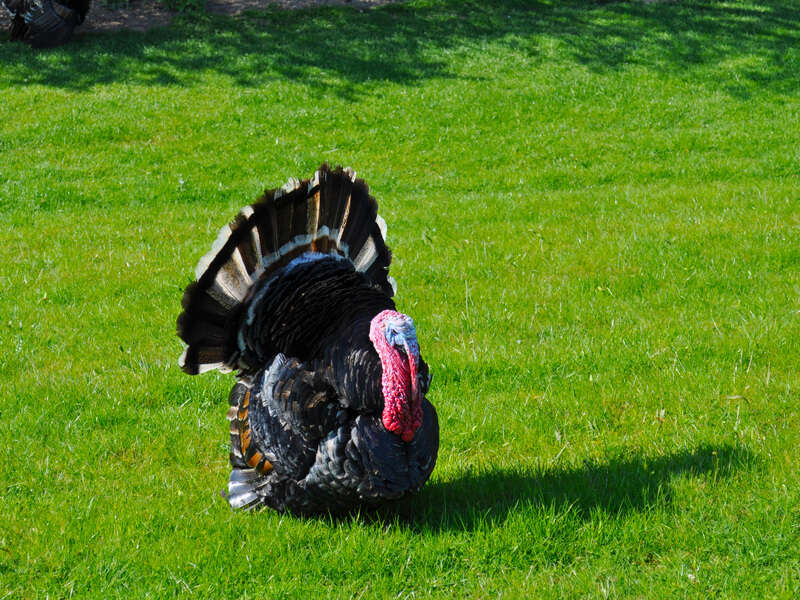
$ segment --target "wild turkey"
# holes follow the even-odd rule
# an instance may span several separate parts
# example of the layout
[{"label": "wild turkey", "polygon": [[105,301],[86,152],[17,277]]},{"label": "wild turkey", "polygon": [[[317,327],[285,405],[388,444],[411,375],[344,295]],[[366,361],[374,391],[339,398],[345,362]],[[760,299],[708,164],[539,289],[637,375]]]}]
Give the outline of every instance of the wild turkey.
[{"label": "wild turkey", "polygon": [[65,0],[58,2],[51,0],[0,0],[12,18],[10,29],[10,36],[12,40],[19,40],[30,43],[34,47],[38,48],[53,47],[66,43],[70,38],[75,27],[83,23],[90,7],[91,0]]},{"label": "wild turkey", "polygon": [[438,452],[438,422],[435,408],[425,399],[431,381],[427,364],[422,360],[412,319],[394,310],[394,282],[388,274],[391,255],[385,243],[386,226],[365,183],[349,169],[332,170],[324,163],[310,180],[291,180],[282,188],[268,191],[253,204],[244,208],[230,225],[223,228],[212,249],[197,265],[196,280],[185,289],[177,333],[187,345],[179,362],[186,373],[195,374],[215,369],[225,372],[237,370],[237,381],[230,394],[231,471],[227,497],[232,508],[270,507],[299,514],[346,511],[363,505],[373,505],[418,491],[432,473]]}]

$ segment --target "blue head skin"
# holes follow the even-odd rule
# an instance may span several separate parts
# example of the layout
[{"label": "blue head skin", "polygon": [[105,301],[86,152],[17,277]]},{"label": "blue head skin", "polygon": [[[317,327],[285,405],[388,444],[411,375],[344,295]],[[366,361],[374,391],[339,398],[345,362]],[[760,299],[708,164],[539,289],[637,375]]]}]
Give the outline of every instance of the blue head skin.
[{"label": "blue head skin", "polygon": [[409,317],[400,313],[393,313],[395,314],[386,319],[384,335],[389,345],[402,350],[408,355],[418,359],[419,357],[419,346],[413,320]]}]

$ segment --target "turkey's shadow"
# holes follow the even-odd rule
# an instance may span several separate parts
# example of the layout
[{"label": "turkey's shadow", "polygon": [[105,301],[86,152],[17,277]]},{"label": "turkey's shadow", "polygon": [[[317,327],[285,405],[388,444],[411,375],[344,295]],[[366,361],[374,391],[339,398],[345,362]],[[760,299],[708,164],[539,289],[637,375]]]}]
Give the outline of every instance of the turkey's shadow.
[{"label": "turkey's shadow", "polygon": [[713,481],[730,476],[734,471],[753,465],[755,458],[746,448],[738,445],[702,445],[696,448],[659,456],[630,456],[615,458],[605,462],[588,462],[576,467],[496,469],[479,472],[466,472],[453,479],[428,483],[419,495],[384,508],[367,518],[390,522],[396,519],[401,524],[420,530],[472,530],[479,526],[505,520],[514,513],[533,506],[550,508],[556,512],[570,511],[585,519],[598,509],[610,514],[621,514],[669,505],[672,501],[672,480],[677,477],[703,477]]}]

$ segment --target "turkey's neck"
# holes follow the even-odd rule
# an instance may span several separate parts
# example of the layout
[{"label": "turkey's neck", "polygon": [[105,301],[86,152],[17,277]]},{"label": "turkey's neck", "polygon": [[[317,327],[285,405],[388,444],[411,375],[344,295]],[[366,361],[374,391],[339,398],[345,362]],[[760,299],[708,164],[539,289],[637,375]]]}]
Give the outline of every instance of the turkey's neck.
[{"label": "turkey's neck", "polygon": [[381,362],[368,337],[369,325],[371,317],[365,315],[348,322],[331,334],[322,359],[324,369],[331,369],[331,379],[335,384],[341,403],[351,409],[361,413],[379,413],[383,408],[383,397],[381,391]]}]

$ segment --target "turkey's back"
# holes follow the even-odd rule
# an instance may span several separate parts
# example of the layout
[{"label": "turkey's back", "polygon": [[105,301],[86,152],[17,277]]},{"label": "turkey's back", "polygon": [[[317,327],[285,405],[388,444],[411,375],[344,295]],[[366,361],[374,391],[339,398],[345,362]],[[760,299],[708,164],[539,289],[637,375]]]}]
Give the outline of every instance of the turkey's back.
[{"label": "turkey's back", "polygon": [[338,256],[307,252],[291,261],[273,276],[259,280],[252,288],[240,309],[235,353],[228,360],[234,361],[245,371],[260,367],[271,360],[278,352],[308,360],[320,358],[326,349],[346,341],[359,347],[372,347],[367,336],[353,336],[355,324],[371,317],[384,309],[394,309],[394,302],[363,273],[356,270],[351,262]]}]

